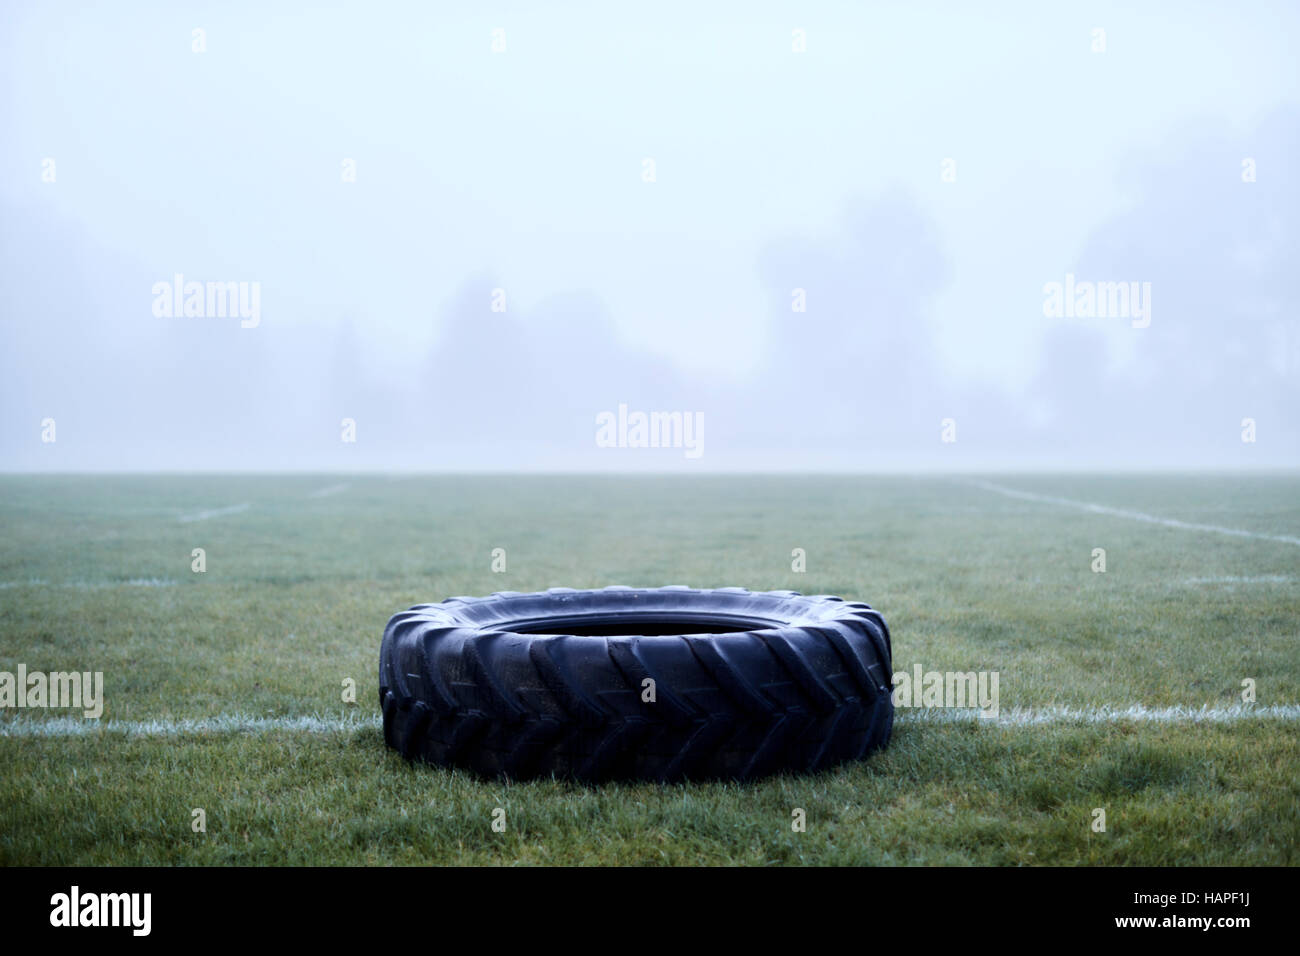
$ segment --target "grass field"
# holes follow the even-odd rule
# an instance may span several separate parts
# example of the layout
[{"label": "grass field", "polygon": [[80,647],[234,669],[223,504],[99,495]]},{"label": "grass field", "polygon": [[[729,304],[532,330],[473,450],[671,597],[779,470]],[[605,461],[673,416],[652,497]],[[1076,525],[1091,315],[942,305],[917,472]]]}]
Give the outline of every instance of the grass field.
[{"label": "grass field", "polygon": [[[103,671],[106,702],[98,723],[68,711],[0,710],[0,864],[459,863],[1296,864],[1300,824],[1300,476],[1021,476],[933,477],[0,477],[0,669]],[[834,593],[879,607],[893,630],[896,670],[998,671],[1000,719],[902,710],[890,748],[864,762],[815,776],[784,776],[753,784],[582,786],[559,781],[511,784],[405,763],[382,745],[376,675],[379,640],[388,615],[411,604],[492,590],[678,584]],[[506,549],[507,572],[491,572],[491,549]],[[807,573],[791,571],[791,549],[806,550]],[[356,680],[357,704],[341,701],[343,679]],[[1257,702],[1241,705],[1244,679],[1255,680]],[[1093,548],[1106,549],[1106,573],[1093,573]],[[806,832],[791,830],[792,809],[807,811]],[[191,571],[193,548],[206,550],[206,572]],[[204,809],[207,832],[192,831],[192,809]],[[1094,808],[1106,810],[1106,832],[1092,830]],[[495,808],[506,810],[504,833],[491,828]]]}]

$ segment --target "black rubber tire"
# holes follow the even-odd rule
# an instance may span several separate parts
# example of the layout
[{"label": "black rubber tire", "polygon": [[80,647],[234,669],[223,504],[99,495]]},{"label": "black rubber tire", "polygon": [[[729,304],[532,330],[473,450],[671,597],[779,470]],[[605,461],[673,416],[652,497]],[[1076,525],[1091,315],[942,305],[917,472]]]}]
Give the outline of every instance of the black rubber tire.
[{"label": "black rubber tire", "polygon": [[407,758],[516,780],[551,775],[585,780],[751,778],[782,771],[810,772],[862,756],[887,744],[893,723],[890,636],[883,618],[866,604],[788,591],[752,592],[739,588],[704,590],[676,587],[658,588],[553,589],[540,593],[499,592],[484,598],[454,597],[437,604],[417,605],[390,618],[381,645],[379,684],[385,741]]}]

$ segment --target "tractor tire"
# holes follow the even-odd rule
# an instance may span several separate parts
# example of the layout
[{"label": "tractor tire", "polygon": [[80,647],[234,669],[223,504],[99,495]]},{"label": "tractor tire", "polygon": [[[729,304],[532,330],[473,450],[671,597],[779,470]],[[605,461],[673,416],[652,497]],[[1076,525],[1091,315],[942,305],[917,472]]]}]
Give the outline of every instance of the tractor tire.
[{"label": "tractor tire", "polygon": [[890,635],[882,616],[865,604],[789,591],[750,592],[740,588],[704,590],[676,586],[659,588],[552,589],[538,593],[499,592],[488,597],[454,597],[437,604],[420,604],[391,617],[381,645],[379,684],[385,742],[407,759],[517,780],[550,776],[583,780],[750,779],[778,772],[812,772],[885,747],[893,724]]}]

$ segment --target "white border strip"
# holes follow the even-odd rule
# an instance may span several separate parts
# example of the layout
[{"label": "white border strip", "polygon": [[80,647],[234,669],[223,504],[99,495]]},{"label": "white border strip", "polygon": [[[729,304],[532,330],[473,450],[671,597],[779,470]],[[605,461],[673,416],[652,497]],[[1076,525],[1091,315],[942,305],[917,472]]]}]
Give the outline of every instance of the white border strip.
[{"label": "white border strip", "polygon": [[[380,715],[336,716],[262,717],[233,714],[206,718],[144,721],[90,720],[74,717],[34,718],[25,717],[0,718],[0,738],[53,738],[113,734],[134,737],[176,737],[285,731],[320,734],[348,733],[360,730],[379,730],[382,724]],[[1205,723],[1221,724],[1253,720],[1300,721],[1300,704],[1257,706],[1239,705],[1224,707],[1181,707],[1149,708],[1139,704],[1128,707],[1081,707],[1013,708],[993,717],[983,717],[978,709],[902,708],[896,710],[896,724],[940,724],[971,723],[992,726],[1020,727],[1054,724],[1120,724],[1129,722],[1186,725]]]},{"label": "white border strip", "polygon": [[1095,503],[1023,491],[982,480],[972,480],[975,486],[1012,498],[1075,508],[1094,513],[1185,530],[1209,532],[1238,537],[1272,541],[1300,546],[1300,537],[1260,533],[1213,525],[1186,522],[1176,519],[1164,518],[1146,513],[1112,507]]},{"label": "white border strip", "polygon": [[307,497],[311,499],[316,499],[328,497],[337,494],[341,493],[349,489],[350,483],[341,483],[318,489],[309,493]]},{"label": "white border strip", "polygon": [[251,507],[251,503],[243,503],[234,505],[201,511],[179,517],[178,521],[182,523],[189,523],[206,520],[216,517],[240,513],[247,510]]},{"label": "white border strip", "polygon": [[74,717],[30,718],[25,716],[7,719],[0,718],[0,738],[74,737],[101,734],[115,734],[133,737],[161,737],[192,736],[289,731],[320,734],[343,733],[367,729],[376,730],[381,727],[381,716],[336,716],[260,717],[230,713],[208,718],[140,721],[92,720]]},{"label": "white border strip", "polygon": [[980,723],[997,726],[1035,726],[1051,724],[1118,724],[1130,722],[1168,724],[1231,723],[1248,720],[1273,719],[1288,721],[1300,721],[1300,703],[1264,706],[1239,704],[1226,707],[1192,707],[1178,706],[1157,708],[1135,705],[1127,707],[1080,707],[1014,708],[1001,712],[997,717],[984,717],[979,709],[957,708],[896,708],[896,723]]}]

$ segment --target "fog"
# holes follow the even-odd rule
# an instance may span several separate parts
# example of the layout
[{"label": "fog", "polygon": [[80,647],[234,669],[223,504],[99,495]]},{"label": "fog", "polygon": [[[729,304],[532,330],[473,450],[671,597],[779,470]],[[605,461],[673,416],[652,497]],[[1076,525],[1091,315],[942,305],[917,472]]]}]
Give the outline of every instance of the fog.
[{"label": "fog", "polygon": [[[1300,8],[1286,2],[1239,7],[1168,2],[1131,10],[1120,4],[1008,4],[989,14],[959,4],[662,5],[619,12],[600,4],[538,5],[392,5],[132,4],[130,9],[7,2],[0,15],[0,470],[651,470],[655,471],[1239,468],[1300,466],[1300,326],[1297,322],[1300,140]],[[610,447],[598,440],[598,417],[679,413],[698,426],[698,454],[685,447]],[[1064,316],[1048,306],[1050,284],[1088,291]],[[189,282],[202,283],[195,312],[185,315]],[[243,282],[245,310],[222,300]]]}]

